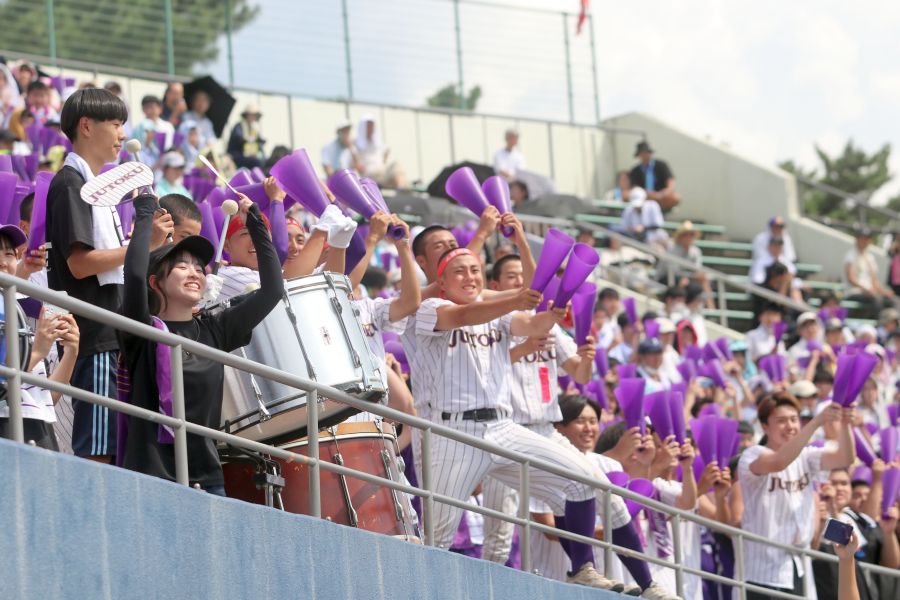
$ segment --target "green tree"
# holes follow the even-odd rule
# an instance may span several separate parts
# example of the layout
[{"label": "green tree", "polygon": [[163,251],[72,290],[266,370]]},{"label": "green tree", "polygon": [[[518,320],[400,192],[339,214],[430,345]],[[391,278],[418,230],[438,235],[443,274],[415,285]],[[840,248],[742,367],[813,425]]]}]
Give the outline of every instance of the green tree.
[{"label": "green tree", "polygon": [[[815,150],[820,163],[818,167],[811,169],[804,169],[791,161],[779,162],[779,167],[797,176],[800,180],[800,200],[803,204],[805,214],[817,218],[842,222],[855,222],[859,213],[852,204],[840,196],[828,193],[803,184],[803,179],[827,185],[865,200],[893,178],[888,167],[891,148],[887,143],[871,155],[855,145],[852,140],[848,140],[842,151],[831,157],[816,145]],[[882,215],[869,211],[866,216],[869,225],[878,225],[886,223],[888,219]],[[900,197],[891,201],[900,207]]]},{"label": "green tree", "polygon": [[[167,72],[167,54],[164,0],[92,0],[56,0],[54,4],[54,23],[57,57],[155,72]],[[218,0],[172,0],[175,69],[177,74],[190,75],[198,64],[214,61],[218,56],[217,38],[226,31],[226,7],[229,3]],[[48,21],[45,2],[29,0],[11,0],[0,3],[0,19],[3,41],[0,46],[25,53],[44,55],[49,53]],[[237,31],[255,18],[260,8],[249,4],[247,0],[230,0],[232,31]]]},{"label": "green tree", "polygon": [[431,107],[450,108],[474,111],[482,94],[480,86],[473,86],[466,97],[461,99],[457,85],[453,84],[448,84],[427,99],[427,105]]}]

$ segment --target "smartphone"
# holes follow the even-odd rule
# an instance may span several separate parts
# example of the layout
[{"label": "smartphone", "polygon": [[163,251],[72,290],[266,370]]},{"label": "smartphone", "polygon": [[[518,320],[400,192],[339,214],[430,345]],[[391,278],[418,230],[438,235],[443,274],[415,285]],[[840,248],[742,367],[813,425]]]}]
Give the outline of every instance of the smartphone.
[{"label": "smartphone", "polygon": [[852,525],[843,522],[832,518],[827,521],[823,537],[827,540],[839,545],[844,546],[850,542],[851,536],[853,529]]},{"label": "smartphone", "polygon": [[[71,313],[66,309],[52,304],[48,302],[44,302],[43,306],[45,318],[51,319],[55,316],[60,315],[67,315]],[[67,292],[59,292],[65,294]]]}]

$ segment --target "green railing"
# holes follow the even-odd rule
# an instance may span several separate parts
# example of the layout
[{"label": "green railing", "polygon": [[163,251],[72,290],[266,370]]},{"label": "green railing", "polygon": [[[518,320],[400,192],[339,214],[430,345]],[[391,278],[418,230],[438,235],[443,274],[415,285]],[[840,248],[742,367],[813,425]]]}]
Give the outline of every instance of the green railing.
[{"label": "green railing", "polygon": [[589,15],[580,34],[576,33],[577,13],[517,7],[479,0],[260,0],[0,0],[0,48],[19,53],[92,63],[173,76],[211,73],[232,87],[265,89],[292,95],[383,104],[424,105],[428,97],[449,85],[443,107],[470,110],[471,88],[478,86],[482,92],[476,108],[482,111],[585,124],[600,123],[600,110],[593,20]]}]

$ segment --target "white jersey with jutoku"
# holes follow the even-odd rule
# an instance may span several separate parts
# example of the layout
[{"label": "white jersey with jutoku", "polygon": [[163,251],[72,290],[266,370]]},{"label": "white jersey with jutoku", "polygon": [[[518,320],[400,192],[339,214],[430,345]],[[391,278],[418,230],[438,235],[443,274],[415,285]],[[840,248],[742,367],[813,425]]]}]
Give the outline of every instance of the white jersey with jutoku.
[{"label": "white jersey with jutoku", "polygon": [[385,365],[385,353],[382,333],[387,332],[401,334],[405,331],[407,324],[406,318],[391,322],[390,317],[390,309],[392,300],[366,297],[358,300],[352,300],[352,304],[359,312],[358,318],[367,341],[370,351],[382,369],[382,382],[387,388],[387,369]]},{"label": "white jersey with jutoku", "polygon": [[[549,334],[555,338],[555,343],[550,349],[531,353],[512,364],[512,375],[510,387],[510,396],[512,407],[512,418],[514,422],[525,425],[557,422],[563,420],[558,401],[559,389],[557,381],[558,372],[569,359],[577,354],[577,345],[559,325],[554,325]],[[513,348],[527,340],[527,337],[512,337]]]},{"label": "white jersey with jutoku", "polygon": [[[742,523],[743,529],[774,541],[800,547],[808,547],[814,532],[813,513],[817,497],[813,484],[822,478],[821,461],[825,449],[806,446],[793,462],[780,472],[755,475],[749,466],[761,456],[772,453],[772,449],[757,445],[749,448],[742,453],[738,466],[738,474],[745,507]],[[793,588],[793,564],[792,555],[780,549],[745,541],[745,580],[784,588]],[[804,574],[802,563],[797,561],[796,566],[800,577]]]},{"label": "white jersey with jutoku", "polygon": [[445,306],[454,306],[453,302],[443,299],[433,298],[424,301],[416,313],[416,353],[414,378],[418,380],[416,388],[424,397],[416,401],[425,401],[433,412],[458,413],[473,409],[494,408],[508,415],[511,411],[509,396],[510,362],[510,325],[513,315],[507,315],[484,324],[464,327],[447,331],[436,331],[438,308]]}]

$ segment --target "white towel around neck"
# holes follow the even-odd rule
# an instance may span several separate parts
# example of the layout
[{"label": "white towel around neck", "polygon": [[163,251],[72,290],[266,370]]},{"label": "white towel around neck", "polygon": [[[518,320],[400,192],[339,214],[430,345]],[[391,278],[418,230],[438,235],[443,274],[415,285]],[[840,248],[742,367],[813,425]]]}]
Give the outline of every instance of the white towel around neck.
[{"label": "white towel around neck", "polygon": [[[112,207],[92,206],[93,246],[97,250],[106,249],[113,249],[121,247],[123,238],[116,208]],[[64,164],[71,167],[80,173],[86,183],[95,177],[90,168],[83,158],[71,151],[67,156]],[[124,267],[120,266],[96,275],[100,285],[124,284]]]}]

